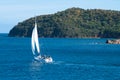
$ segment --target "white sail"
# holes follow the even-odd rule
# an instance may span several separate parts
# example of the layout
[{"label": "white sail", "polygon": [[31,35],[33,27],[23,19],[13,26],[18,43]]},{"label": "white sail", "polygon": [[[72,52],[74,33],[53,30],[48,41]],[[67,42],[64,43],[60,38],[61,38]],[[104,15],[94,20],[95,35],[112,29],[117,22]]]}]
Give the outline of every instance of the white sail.
[{"label": "white sail", "polygon": [[38,38],[37,25],[36,20],[35,22],[35,26],[32,32],[32,37],[31,42],[33,55],[36,55],[35,50],[36,47],[38,54],[40,53],[39,42],[38,43]]}]

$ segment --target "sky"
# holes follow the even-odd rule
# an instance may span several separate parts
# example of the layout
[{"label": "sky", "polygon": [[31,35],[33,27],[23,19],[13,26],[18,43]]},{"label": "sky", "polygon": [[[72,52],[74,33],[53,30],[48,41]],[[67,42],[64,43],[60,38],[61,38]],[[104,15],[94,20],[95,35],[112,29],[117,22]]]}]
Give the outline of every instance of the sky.
[{"label": "sky", "polygon": [[116,10],[120,11],[120,0],[0,0],[0,33],[9,33],[9,32],[14,26],[18,24],[18,23],[35,16],[35,15],[39,15],[52,14],[59,12],[57,11],[62,11],[69,8],[76,7],[86,9],[99,9],[112,10]]}]

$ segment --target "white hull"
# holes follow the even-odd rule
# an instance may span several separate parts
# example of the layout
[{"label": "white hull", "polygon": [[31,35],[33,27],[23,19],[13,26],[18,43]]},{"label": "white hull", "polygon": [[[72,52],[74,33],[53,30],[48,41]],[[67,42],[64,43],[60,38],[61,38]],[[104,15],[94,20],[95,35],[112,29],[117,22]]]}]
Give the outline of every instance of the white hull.
[{"label": "white hull", "polygon": [[54,60],[50,57],[51,58],[46,58],[44,59],[46,63],[52,63],[53,61]]},{"label": "white hull", "polygon": [[44,63],[52,63],[53,61],[52,57],[47,57],[41,56],[43,57],[39,56],[37,56],[33,58],[36,59],[34,60]]}]

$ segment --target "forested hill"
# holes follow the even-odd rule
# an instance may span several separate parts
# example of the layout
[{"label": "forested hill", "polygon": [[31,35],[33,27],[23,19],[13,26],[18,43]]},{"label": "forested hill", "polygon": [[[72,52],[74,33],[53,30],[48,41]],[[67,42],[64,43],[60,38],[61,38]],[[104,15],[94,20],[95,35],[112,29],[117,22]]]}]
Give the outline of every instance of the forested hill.
[{"label": "forested hill", "polygon": [[[54,14],[47,15],[43,15],[37,16],[37,20],[38,28],[39,37],[55,37],[64,38],[69,37],[76,38],[93,37],[110,38],[120,38],[120,11],[107,10],[95,9],[89,9],[85,10],[80,8],[71,8],[64,11],[58,12]],[[32,30],[34,26],[34,17],[19,23],[10,30],[9,35],[9,36],[16,37],[31,37]]]}]

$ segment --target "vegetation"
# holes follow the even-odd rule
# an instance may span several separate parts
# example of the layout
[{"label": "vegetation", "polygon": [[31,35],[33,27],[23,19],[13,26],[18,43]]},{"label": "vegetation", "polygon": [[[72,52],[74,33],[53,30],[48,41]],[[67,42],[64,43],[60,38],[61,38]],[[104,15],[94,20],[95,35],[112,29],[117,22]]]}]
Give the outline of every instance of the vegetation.
[{"label": "vegetation", "polygon": [[[78,8],[71,8],[64,11],[55,13],[56,14],[45,15],[37,16],[38,31],[39,37],[72,37],[76,38],[93,37],[110,38],[120,38],[120,11],[107,10],[95,9],[88,9],[86,10]],[[10,36],[26,37],[30,37],[32,32],[32,30],[34,26],[34,18],[31,18],[29,19],[17,24],[14,28],[10,30],[9,35]]]}]

